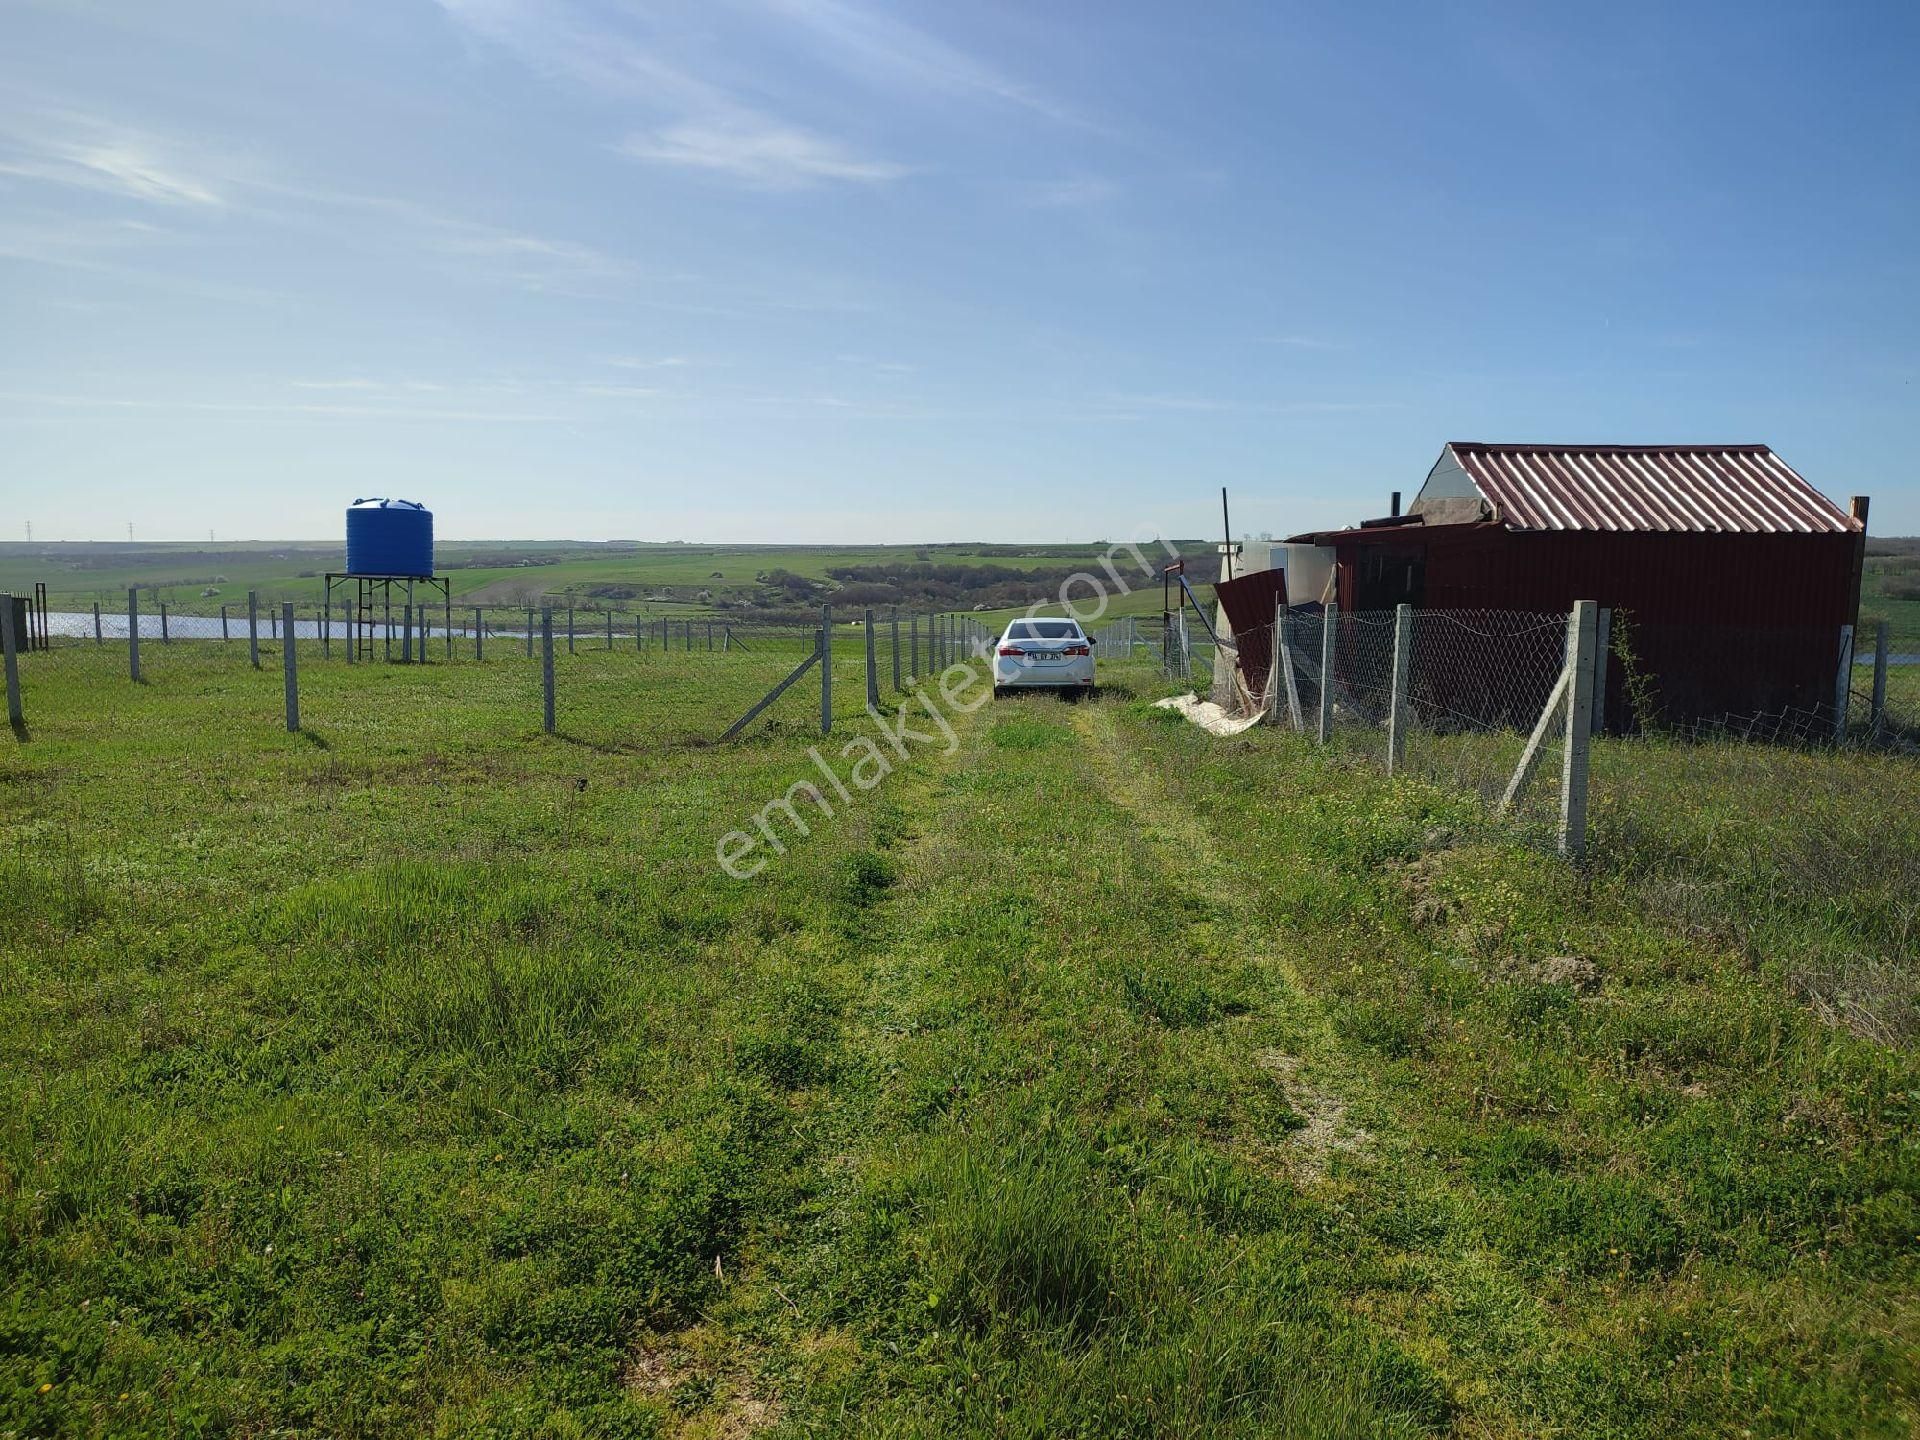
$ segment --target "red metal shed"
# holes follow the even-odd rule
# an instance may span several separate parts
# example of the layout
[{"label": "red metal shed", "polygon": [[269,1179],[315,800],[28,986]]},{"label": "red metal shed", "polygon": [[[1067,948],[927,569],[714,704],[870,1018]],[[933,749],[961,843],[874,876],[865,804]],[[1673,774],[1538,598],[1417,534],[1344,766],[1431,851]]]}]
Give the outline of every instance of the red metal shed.
[{"label": "red metal shed", "polygon": [[[1614,610],[1618,631],[1661,718],[1678,721],[1830,705],[1841,660],[1841,626],[1856,624],[1867,502],[1844,512],[1765,446],[1518,445],[1453,442],[1446,447],[1406,515],[1293,538],[1335,549],[1337,602],[1346,610],[1379,610],[1405,602],[1422,608],[1564,611],[1577,599],[1593,599]],[[1620,650],[1615,650],[1606,687],[1608,728],[1626,728],[1635,719]]]}]

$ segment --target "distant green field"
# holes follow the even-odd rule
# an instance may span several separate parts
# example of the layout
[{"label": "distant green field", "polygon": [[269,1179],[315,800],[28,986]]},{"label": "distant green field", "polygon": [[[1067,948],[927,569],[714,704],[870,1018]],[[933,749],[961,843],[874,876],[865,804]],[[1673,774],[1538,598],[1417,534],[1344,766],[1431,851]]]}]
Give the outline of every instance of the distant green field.
[{"label": "distant green field", "polygon": [[[463,603],[519,604],[550,595],[604,600],[621,608],[682,613],[783,603],[813,604],[833,593],[830,571],[855,566],[992,566],[1045,576],[1082,566],[1095,570],[1106,545],[956,543],[919,546],[831,547],[555,542],[448,542],[437,546],[437,561]],[[44,582],[53,608],[122,607],[129,587],[140,587],[145,605],[165,601],[176,609],[241,600],[252,589],[267,603],[289,600],[308,604],[321,598],[324,574],[344,567],[343,549],[304,542],[254,542],[232,545],[80,543],[68,544],[0,544],[0,589],[23,593]],[[1114,613],[1158,611],[1160,586],[1146,575],[1127,575],[1139,588]],[[818,583],[816,592],[784,592],[776,582],[780,571]],[[917,608],[959,610],[976,608],[964,591]],[[1175,542],[1186,553],[1208,554],[1208,541]],[[1032,598],[1057,596],[1057,586],[1035,581]]]}]

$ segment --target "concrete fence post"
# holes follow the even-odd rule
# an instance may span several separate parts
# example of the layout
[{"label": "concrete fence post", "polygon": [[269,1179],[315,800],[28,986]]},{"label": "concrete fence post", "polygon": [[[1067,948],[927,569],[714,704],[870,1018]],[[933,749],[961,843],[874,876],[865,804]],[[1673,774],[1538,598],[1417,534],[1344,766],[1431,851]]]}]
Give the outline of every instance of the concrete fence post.
[{"label": "concrete fence post", "polygon": [[1854,626],[1844,624],[1840,629],[1839,651],[1834,696],[1834,738],[1836,743],[1843,743],[1846,738],[1849,721],[1854,642]]},{"label": "concrete fence post", "polygon": [[553,734],[556,727],[555,684],[553,632],[553,620],[551,607],[543,607],[541,619],[543,699],[543,722],[545,734]]},{"label": "concrete fence post", "polygon": [[0,593],[0,654],[3,658],[8,724],[17,727],[24,725],[24,713],[20,687],[17,652],[20,641],[16,633],[16,607],[11,593]]},{"label": "concrete fence post", "polygon": [[139,631],[138,594],[137,587],[131,587],[128,593],[129,663],[131,680],[138,682],[141,678],[139,652]]},{"label": "concrete fence post", "polygon": [[250,662],[253,668],[260,669],[258,613],[258,591],[248,591],[248,618]]},{"label": "concrete fence post", "polygon": [[295,636],[296,632],[293,603],[283,602],[282,615],[285,641],[282,646],[286,728],[290,732],[298,732],[300,727]]},{"label": "concrete fence post", "polygon": [[1396,607],[1388,728],[1387,770],[1389,774],[1397,773],[1403,766],[1406,733],[1411,723],[1408,701],[1408,689],[1410,672],[1413,614],[1411,605],[1401,604]]},{"label": "concrete fence post", "polygon": [[822,675],[821,698],[821,731],[823,735],[831,733],[832,707],[832,626],[831,605],[822,606],[820,640],[820,667]]},{"label": "concrete fence post", "polygon": [[874,618],[872,607],[867,607],[864,612],[864,624],[867,702],[870,707],[877,709],[879,704],[879,693],[877,677],[877,659],[875,647]]},{"label": "concrete fence post", "polygon": [[1889,653],[1889,622],[1882,620],[1877,623],[1876,630],[1871,706],[1871,723],[1877,730],[1884,720],[1886,683]]},{"label": "concrete fence post", "polygon": [[1559,852],[1578,861],[1585,852],[1588,805],[1589,758],[1595,665],[1597,654],[1598,604],[1593,601],[1577,601],[1570,619],[1569,656],[1571,677],[1563,754]]},{"label": "concrete fence post", "polygon": [[1329,742],[1333,721],[1335,670],[1338,654],[1337,641],[1339,610],[1337,604],[1328,604],[1323,611],[1322,626],[1321,667],[1318,715],[1317,743],[1324,746]]}]

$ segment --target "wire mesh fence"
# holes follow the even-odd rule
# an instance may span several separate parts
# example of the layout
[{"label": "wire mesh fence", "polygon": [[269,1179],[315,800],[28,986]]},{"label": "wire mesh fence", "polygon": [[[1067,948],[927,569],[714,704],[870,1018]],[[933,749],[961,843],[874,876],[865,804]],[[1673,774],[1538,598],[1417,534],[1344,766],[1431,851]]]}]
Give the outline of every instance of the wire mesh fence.
[{"label": "wire mesh fence", "polygon": [[[756,710],[750,734],[818,731],[888,703],[973,652],[987,631],[969,615],[862,611],[744,617],[721,614],[665,616],[607,608],[396,603],[354,613],[345,605],[269,603],[257,598],[183,606],[135,594],[118,607],[41,607],[32,596],[0,606],[13,631],[9,670],[10,717],[24,737],[38,727],[85,729],[105,718],[141,714],[145,724],[165,724],[153,705],[173,688],[245,683],[263,707],[260,720],[313,732],[362,724],[370,703],[367,689],[348,680],[365,665],[382,667],[379,707],[448,703],[492,715],[496,724],[543,730],[601,747],[711,743],[805,664],[810,676]],[[473,685],[437,688],[428,677],[449,665],[486,674]]]}]

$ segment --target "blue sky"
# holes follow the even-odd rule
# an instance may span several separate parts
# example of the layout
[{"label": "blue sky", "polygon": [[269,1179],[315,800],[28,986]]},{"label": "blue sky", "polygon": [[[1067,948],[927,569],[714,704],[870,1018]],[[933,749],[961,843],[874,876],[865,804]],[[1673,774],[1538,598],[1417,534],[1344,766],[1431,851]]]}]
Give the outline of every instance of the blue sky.
[{"label": "blue sky", "polygon": [[327,537],[357,494],[424,498],[445,535],[782,541],[1068,538],[1215,531],[1219,485],[1233,492],[1235,530],[1286,532],[1382,512],[1388,490],[1414,490],[1445,440],[1765,441],[1829,494],[1871,493],[1877,533],[1920,533],[1920,105],[1920,6],[1733,4],[1174,5],[1117,0],[878,4],[878,0],[7,0],[0,8],[0,515],[44,538]]}]

